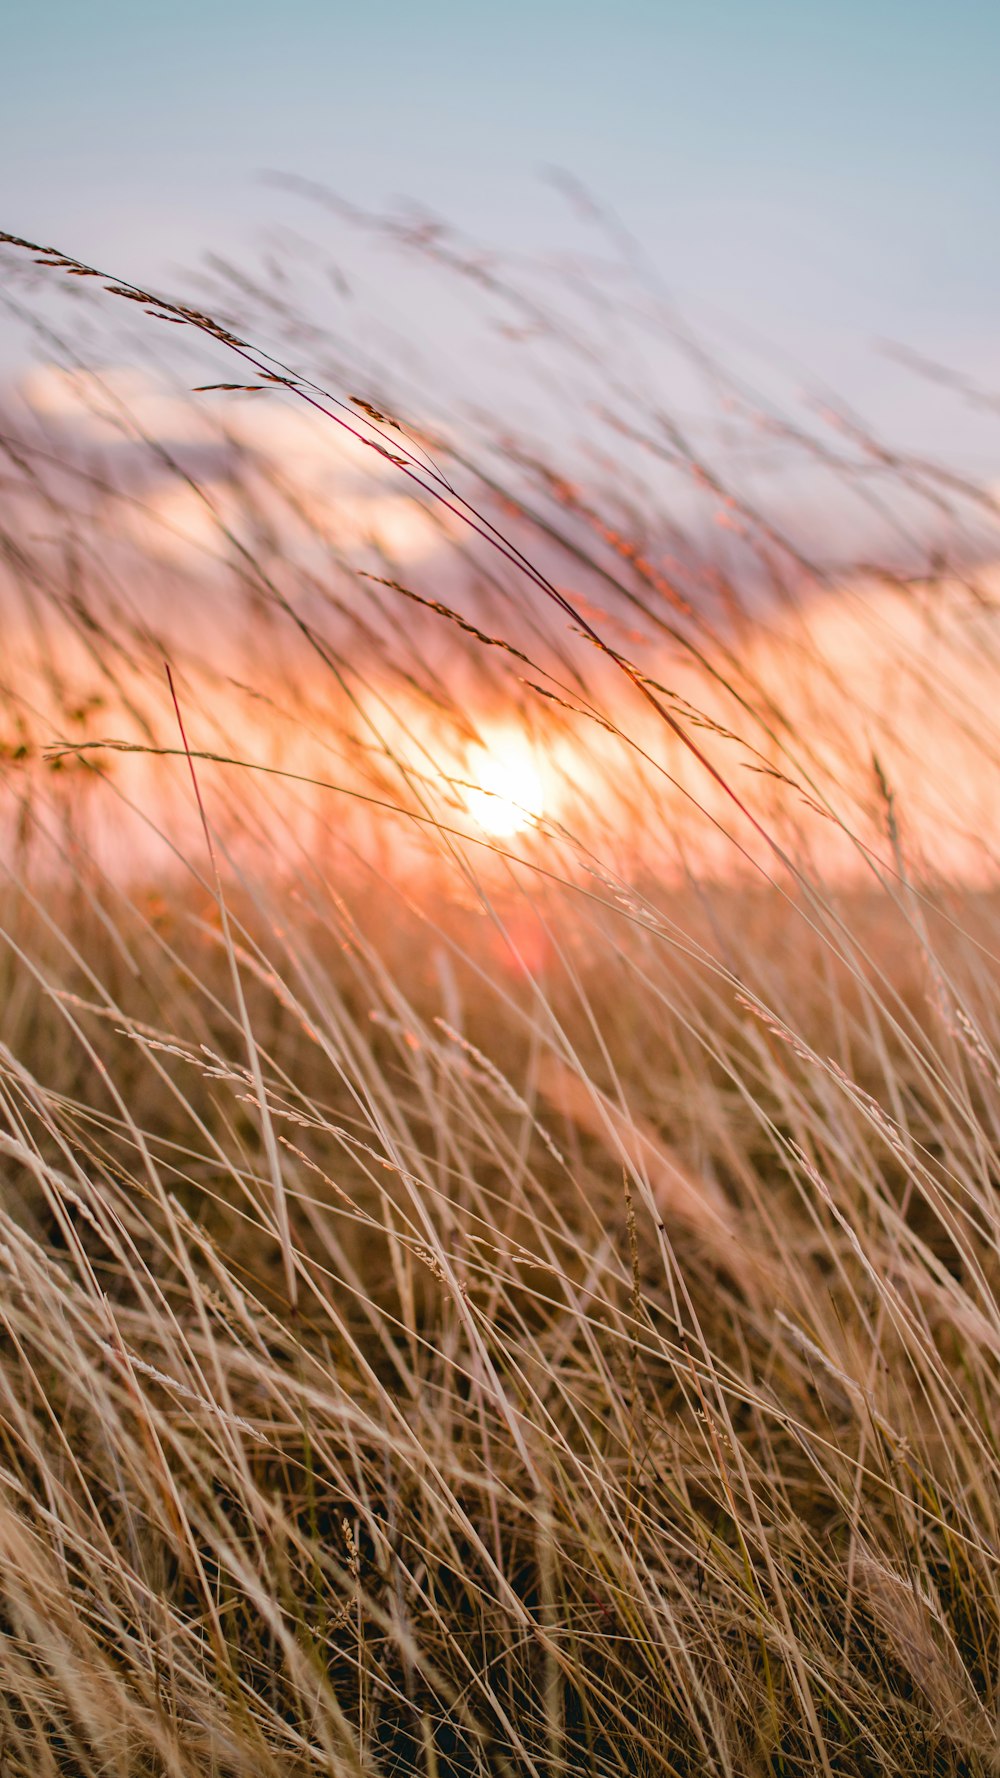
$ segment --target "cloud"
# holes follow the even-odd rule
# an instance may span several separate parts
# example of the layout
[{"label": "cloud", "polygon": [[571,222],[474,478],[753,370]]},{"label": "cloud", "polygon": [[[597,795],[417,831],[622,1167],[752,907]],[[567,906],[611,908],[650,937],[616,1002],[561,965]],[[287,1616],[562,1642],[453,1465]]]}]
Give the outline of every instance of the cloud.
[{"label": "cloud", "polygon": [[[123,505],[114,520],[119,534],[160,562],[202,569],[230,553],[224,531],[246,532],[248,515],[295,558],[330,544],[346,553],[381,551],[397,562],[423,560],[442,546],[442,523],[412,495],[398,468],[332,420],[277,389],[253,396],[224,392],[188,393],[144,369],[111,365],[96,371],[73,370],[51,364],[35,367],[20,378],[16,394],[33,415],[55,433],[68,458],[97,447],[110,456],[132,487],[140,486],[142,505]],[[188,472],[206,498],[174,473],[147,441],[161,445]]]},{"label": "cloud", "polygon": [[[441,547],[441,530],[420,506],[404,496],[345,488],[310,494],[298,489],[297,511],[293,513],[266,482],[253,485],[255,520],[266,525],[288,557],[300,563],[320,549],[319,537],[325,531],[339,550],[352,559],[381,552],[395,561],[422,561]],[[206,488],[207,500],[185,483],[167,483],[149,493],[140,504],[123,508],[117,522],[119,532],[149,557],[176,567],[205,567],[232,554],[226,531],[238,535],[246,529],[247,492],[222,479]]]}]

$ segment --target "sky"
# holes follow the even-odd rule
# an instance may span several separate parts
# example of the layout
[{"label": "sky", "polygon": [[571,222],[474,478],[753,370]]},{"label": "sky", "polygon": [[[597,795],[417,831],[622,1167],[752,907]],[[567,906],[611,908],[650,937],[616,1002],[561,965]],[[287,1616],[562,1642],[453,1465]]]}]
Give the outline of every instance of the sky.
[{"label": "sky", "polygon": [[[564,204],[541,175],[552,165],[570,171],[629,228],[688,317],[759,332],[841,387],[846,399],[891,408],[932,436],[940,395],[908,393],[876,347],[888,338],[1000,387],[996,302],[1000,280],[1000,111],[995,102],[1000,10],[977,0],[825,0],[509,0],[502,7],[475,0],[306,0],[136,4],[134,0],[40,0],[7,8],[0,32],[5,94],[0,127],[0,227],[54,244],[139,283],[176,282],[207,248],[249,252],[263,224],[298,217],[293,200],[260,180],[271,169],[324,181],[361,206],[415,198],[492,246],[541,252],[573,234]],[[433,315],[413,319],[433,333]]]}]

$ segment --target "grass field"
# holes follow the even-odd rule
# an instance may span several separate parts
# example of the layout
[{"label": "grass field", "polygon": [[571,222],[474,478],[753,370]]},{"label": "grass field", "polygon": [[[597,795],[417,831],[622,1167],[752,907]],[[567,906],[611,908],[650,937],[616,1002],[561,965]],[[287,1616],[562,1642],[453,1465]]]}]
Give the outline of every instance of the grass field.
[{"label": "grass field", "polygon": [[7,240],[5,267],[23,312],[72,273],[115,328],[157,314],[233,388],[190,396],[192,370],[92,371],[46,320],[47,400],[3,432],[3,882],[0,899],[0,1775],[304,1778],[305,1774],[973,1775],[1000,1772],[999,1254],[1000,1043],[994,494],[840,428],[834,444],[765,415],[767,437],[893,507],[898,541],[881,559],[825,567],[646,396],[614,397],[614,434],[703,503],[675,525],[638,478],[575,480],[495,426],[491,441],[386,408],[383,389],[309,380],[246,343],[241,327],[133,290],[47,249],[38,285],[23,283],[24,244]]}]

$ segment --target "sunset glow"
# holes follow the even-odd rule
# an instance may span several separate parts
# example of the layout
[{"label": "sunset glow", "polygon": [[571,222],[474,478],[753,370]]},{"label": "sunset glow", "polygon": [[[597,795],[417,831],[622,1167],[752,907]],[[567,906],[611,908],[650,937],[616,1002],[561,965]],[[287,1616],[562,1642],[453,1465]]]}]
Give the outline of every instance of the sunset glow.
[{"label": "sunset glow", "polygon": [[780,4],[535,6],[59,3],[4,17],[6,165],[16,166],[0,244],[0,1778],[437,1778],[677,1778],[680,1773],[999,1778],[1000,1052],[1000,253],[993,215],[1000,8]]},{"label": "sunset glow", "polygon": [[542,814],[544,805],[542,782],[527,739],[516,731],[500,731],[485,743],[472,749],[468,758],[468,784],[462,791],[467,809],[482,830],[496,838],[508,838],[532,826]]}]

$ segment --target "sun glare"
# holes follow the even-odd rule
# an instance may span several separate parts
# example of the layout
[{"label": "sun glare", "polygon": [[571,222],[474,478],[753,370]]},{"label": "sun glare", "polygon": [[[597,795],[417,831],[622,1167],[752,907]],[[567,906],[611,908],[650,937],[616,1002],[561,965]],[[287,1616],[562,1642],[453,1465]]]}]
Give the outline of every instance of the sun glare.
[{"label": "sun glare", "polygon": [[482,830],[497,838],[510,837],[533,825],[543,812],[543,795],[541,779],[528,743],[523,735],[504,731],[470,750],[467,760],[467,785],[463,793],[467,809]]}]

